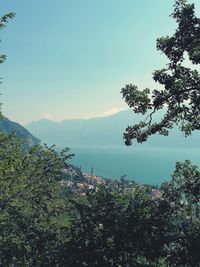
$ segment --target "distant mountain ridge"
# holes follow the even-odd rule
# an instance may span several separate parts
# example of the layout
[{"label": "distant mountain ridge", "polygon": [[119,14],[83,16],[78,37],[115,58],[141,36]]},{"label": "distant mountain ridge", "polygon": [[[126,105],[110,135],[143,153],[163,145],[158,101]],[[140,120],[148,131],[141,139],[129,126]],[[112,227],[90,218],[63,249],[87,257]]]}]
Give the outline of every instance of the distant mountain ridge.
[{"label": "distant mountain ridge", "polygon": [[[59,147],[70,146],[68,147],[79,146],[124,146],[123,133],[127,126],[136,123],[142,119],[144,119],[141,115],[135,114],[130,110],[126,111],[122,111],[110,116],[88,119],[67,119],[60,122],[57,122],[44,119],[30,123],[25,126],[28,130],[47,144],[54,144]],[[193,133],[191,137],[185,138],[179,129],[174,129],[168,137],[158,135],[150,137],[148,141],[142,145],[140,144],[134,143],[134,145],[157,147],[178,147],[197,148],[199,143],[199,149],[200,147],[200,132],[197,131]],[[162,114],[159,114],[155,120],[159,119]]]},{"label": "distant mountain ridge", "polygon": [[5,134],[10,134],[15,133],[18,138],[21,139],[25,148],[29,148],[35,145],[40,143],[40,140],[35,137],[26,129],[18,123],[12,121],[5,117],[1,118],[3,119],[0,119],[0,132],[7,133]]}]

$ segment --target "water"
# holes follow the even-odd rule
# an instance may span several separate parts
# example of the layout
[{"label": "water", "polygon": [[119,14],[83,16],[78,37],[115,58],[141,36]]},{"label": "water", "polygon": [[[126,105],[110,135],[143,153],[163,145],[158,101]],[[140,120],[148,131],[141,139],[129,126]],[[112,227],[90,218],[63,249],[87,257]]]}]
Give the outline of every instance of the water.
[{"label": "water", "polygon": [[146,184],[159,185],[163,182],[170,179],[170,175],[174,172],[176,161],[182,161],[189,159],[193,163],[200,166],[200,149],[186,149],[160,148],[142,147],[143,146],[135,148],[131,147],[72,147],[70,151],[77,155],[70,161],[75,165],[82,168],[82,171],[90,172],[92,167],[94,168],[95,174],[106,178],[119,179],[123,175],[127,175],[127,178],[137,182]]}]

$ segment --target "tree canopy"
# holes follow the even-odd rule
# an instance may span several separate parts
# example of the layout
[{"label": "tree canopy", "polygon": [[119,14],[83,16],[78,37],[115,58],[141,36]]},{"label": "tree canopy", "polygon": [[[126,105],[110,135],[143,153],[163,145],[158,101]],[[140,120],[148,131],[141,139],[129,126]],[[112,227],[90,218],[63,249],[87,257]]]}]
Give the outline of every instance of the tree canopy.
[{"label": "tree canopy", "polygon": [[[176,0],[173,13],[171,14],[172,18],[176,20],[177,24],[177,28],[175,32],[172,36],[168,36],[157,39],[157,49],[167,56],[169,62],[164,69],[154,71],[153,76],[154,81],[160,84],[160,89],[151,90],[147,88],[142,91],[138,90],[138,87],[132,84],[126,85],[121,92],[123,97],[131,109],[136,113],[140,113],[146,115],[146,119],[134,125],[128,126],[124,135],[125,145],[132,145],[132,140],[136,140],[139,144],[145,141],[152,135],[158,133],[162,135],[168,135],[170,130],[177,125],[184,132],[186,136],[190,135],[192,131],[200,129],[200,75],[197,69],[186,67],[185,59],[188,59],[194,66],[200,63],[200,18],[196,17],[194,4],[188,4],[186,0]],[[154,114],[159,112],[161,109],[165,112],[163,117],[158,122],[154,120]]]}]

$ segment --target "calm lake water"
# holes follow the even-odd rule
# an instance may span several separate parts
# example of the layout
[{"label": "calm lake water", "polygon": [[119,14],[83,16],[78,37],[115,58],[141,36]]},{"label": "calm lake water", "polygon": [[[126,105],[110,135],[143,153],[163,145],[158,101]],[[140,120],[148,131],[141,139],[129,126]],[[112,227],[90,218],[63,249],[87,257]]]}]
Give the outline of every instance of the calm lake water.
[{"label": "calm lake water", "polygon": [[95,174],[106,178],[119,179],[123,175],[127,175],[127,178],[140,183],[146,183],[156,185],[160,185],[164,181],[169,180],[175,168],[176,161],[182,161],[189,159],[193,163],[200,166],[200,149],[182,149],[141,147],[117,147],[72,147],[70,151],[77,155],[70,161],[75,165],[82,168],[82,171],[90,172],[93,166]]}]

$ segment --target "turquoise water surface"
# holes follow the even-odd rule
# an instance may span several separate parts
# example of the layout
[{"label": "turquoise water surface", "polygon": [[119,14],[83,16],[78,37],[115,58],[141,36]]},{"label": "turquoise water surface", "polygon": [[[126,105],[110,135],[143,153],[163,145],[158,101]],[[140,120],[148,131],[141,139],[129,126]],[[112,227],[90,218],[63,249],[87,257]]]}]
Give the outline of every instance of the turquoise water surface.
[{"label": "turquoise water surface", "polygon": [[135,147],[137,148],[129,147],[72,147],[70,151],[77,155],[70,161],[75,165],[82,168],[82,171],[90,172],[92,167],[94,168],[95,174],[106,178],[119,179],[123,175],[127,175],[127,178],[140,183],[146,183],[156,185],[160,185],[164,181],[169,180],[175,168],[176,161],[182,161],[189,159],[193,163],[200,166],[200,149],[179,149],[167,148]]}]

